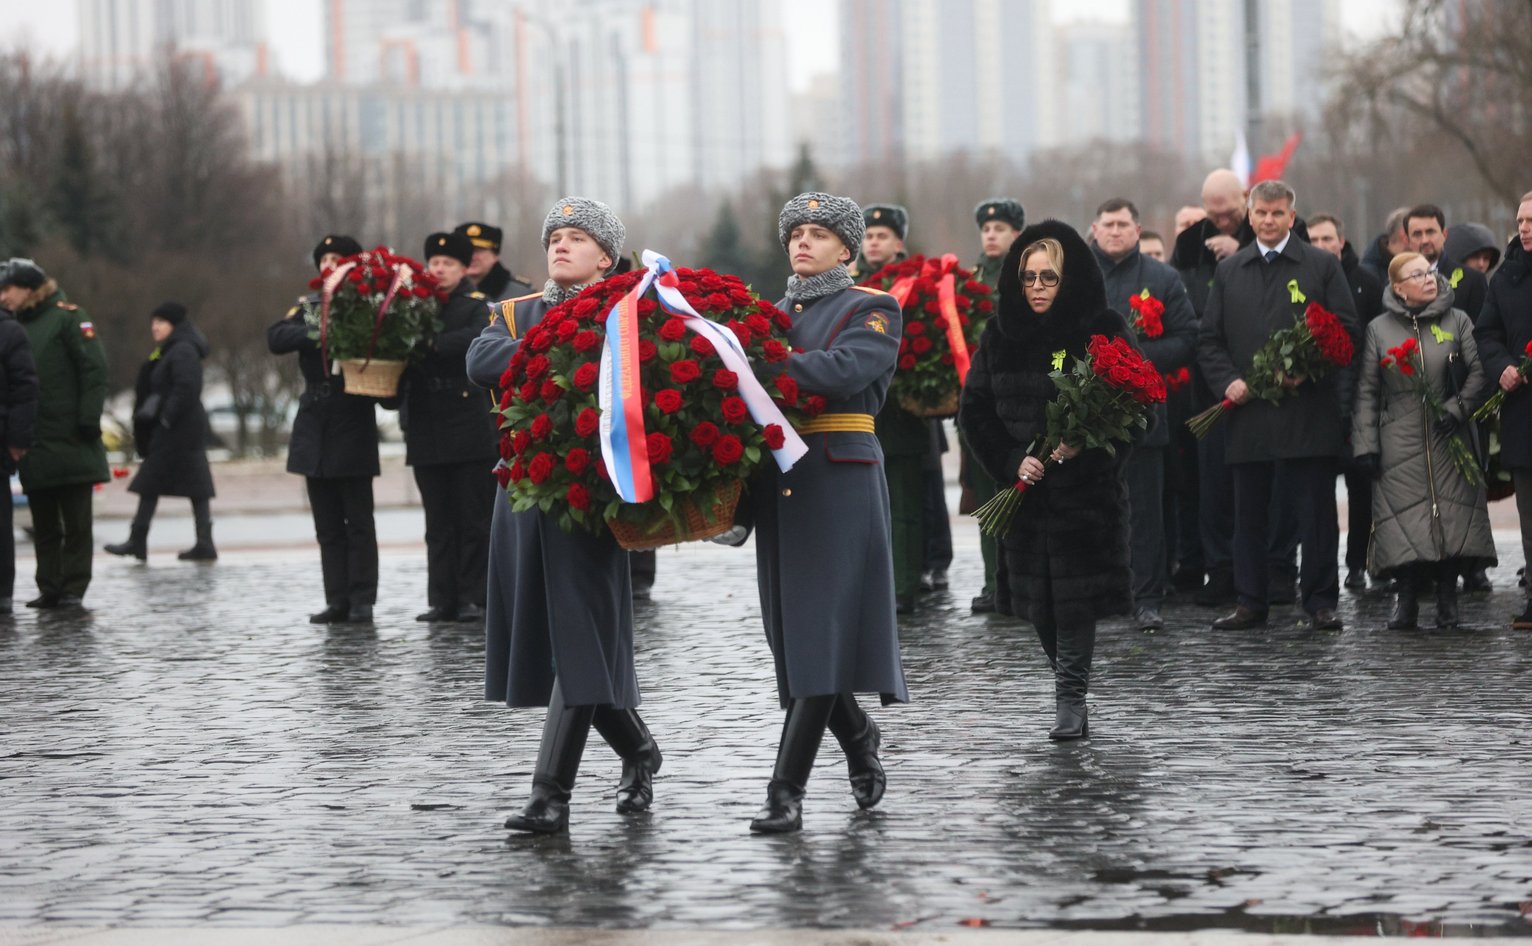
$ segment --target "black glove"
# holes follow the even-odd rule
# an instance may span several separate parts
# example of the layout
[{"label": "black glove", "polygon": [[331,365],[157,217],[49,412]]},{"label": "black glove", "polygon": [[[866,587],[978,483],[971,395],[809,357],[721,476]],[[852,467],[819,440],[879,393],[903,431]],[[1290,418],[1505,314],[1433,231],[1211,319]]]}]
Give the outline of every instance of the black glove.
[{"label": "black glove", "polygon": [[1433,429],[1436,435],[1445,438],[1450,437],[1459,428],[1459,421],[1452,413],[1445,413],[1442,417],[1435,422]]},{"label": "black glove", "polygon": [[99,424],[93,425],[83,424],[78,426],[78,432],[81,438],[87,443],[92,443],[100,440],[102,436],[102,432]]},{"label": "black glove", "polygon": [[1381,477],[1382,470],[1381,455],[1374,453],[1359,455],[1355,460],[1359,468],[1365,471],[1370,478],[1376,480]]}]

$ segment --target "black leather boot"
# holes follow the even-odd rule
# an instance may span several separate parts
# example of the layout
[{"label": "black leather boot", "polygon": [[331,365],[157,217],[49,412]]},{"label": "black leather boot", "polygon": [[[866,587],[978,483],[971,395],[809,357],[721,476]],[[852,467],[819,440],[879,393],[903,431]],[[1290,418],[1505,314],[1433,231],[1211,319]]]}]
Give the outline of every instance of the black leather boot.
[{"label": "black leather boot", "polygon": [[218,556],[212,537],[212,524],[211,520],[196,522],[196,542],[192,547],[181,552],[177,556],[180,561],[216,561]]},{"label": "black leather boot", "polygon": [[878,756],[881,740],[881,732],[871,717],[860,708],[852,694],[845,693],[838,695],[828,721],[828,728],[834,734],[846,757],[849,777],[853,796],[860,809],[867,810],[877,806],[885,791],[886,776]]},{"label": "black leather boot", "polygon": [[1459,626],[1460,620],[1458,605],[1458,597],[1455,569],[1444,569],[1438,577],[1436,605],[1436,626],[1440,629],[1453,629]]},{"label": "black leather boot", "polygon": [[1056,741],[1065,741],[1089,737],[1086,698],[1093,655],[1096,629],[1094,619],[1075,619],[1059,620],[1056,635],[1057,656],[1055,678],[1056,718],[1054,727],[1050,730],[1049,738]]},{"label": "black leather boot", "polygon": [[1400,576],[1396,581],[1396,597],[1386,627],[1391,630],[1404,630],[1416,628],[1418,621],[1418,603],[1416,582],[1411,578]]},{"label": "black leather boot", "polygon": [[309,616],[309,623],[322,624],[343,623],[347,621],[350,610],[349,603],[342,601],[329,602],[325,609]]},{"label": "black leather boot", "polygon": [[130,536],[125,542],[105,545],[104,550],[111,554],[121,556],[130,556],[141,561],[147,561],[147,536],[149,529],[147,525],[140,525],[135,523],[130,526]]},{"label": "black leather boot", "polygon": [[776,763],[764,806],[750,823],[750,831],[758,833],[785,833],[799,831],[802,826],[802,803],[806,790],[806,785],[836,697],[832,694],[792,700],[787,711]]},{"label": "black leather boot", "polygon": [[551,696],[532,784],[531,798],[521,814],[509,816],[504,826],[510,830],[542,834],[562,833],[568,830],[570,798],[596,707],[591,705],[570,707],[564,704],[560,688],[556,684]]},{"label": "black leather boot", "polygon": [[662,756],[657,744],[636,710],[600,707],[593,716],[593,725],[601,736],[614,750],[623,761],[622,775],[616,793],[616,811],[623,814],[643,812],[650,808],[653,796],[653,777],[661,768]]}]

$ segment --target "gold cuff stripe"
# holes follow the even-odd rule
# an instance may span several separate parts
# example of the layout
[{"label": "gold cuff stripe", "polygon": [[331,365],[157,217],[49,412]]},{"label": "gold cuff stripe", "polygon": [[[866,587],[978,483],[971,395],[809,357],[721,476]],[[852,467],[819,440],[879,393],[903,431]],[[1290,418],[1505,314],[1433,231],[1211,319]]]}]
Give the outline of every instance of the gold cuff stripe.
[{"label": "gold cuff stripe", "polygon": [[809,420],[796,428],[799,434],[810,434],[836,432],[852,432],[875,433],[874,415],[859,413],[833,413],[823,415]]}]

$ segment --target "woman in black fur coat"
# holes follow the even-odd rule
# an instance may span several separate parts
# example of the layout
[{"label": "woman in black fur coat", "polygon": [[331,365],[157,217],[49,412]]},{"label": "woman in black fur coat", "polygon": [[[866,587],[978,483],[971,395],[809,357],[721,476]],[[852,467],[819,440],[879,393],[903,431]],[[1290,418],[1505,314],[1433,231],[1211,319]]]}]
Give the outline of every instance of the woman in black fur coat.
[{"label": "woman in black fur coat", "polygon": [[1082,450],[1064,443],[1051,452],[1057,464],[1045,471],[1040,456],[1046,427],[1046,407],[1057,395],[1050,374],[1059,359],[1067,372],[1072,359],[1083,357],[1092,334],[1123,338],[1137,347],[1126,320],[1107,306],[1102,275],[1085,241],[1068,225],[1051,220],[1029,227],[1012,246],[999,281],[999,310],[984,332],[963,393],[959,423],[977,459],[1000,484],[1026,478],[1032,483],[1007,535],[1002,540],[1009,582],[1010,612],[1032,621],[1055,675],[1056,723],[1049,737],[1061,741],[1089,736],[1086,698],[1098,618],[1130,610],[1131,590],[1127,495],[1121,471],[1128,444],[1119,445],[1115,456],[1100,448]]}]

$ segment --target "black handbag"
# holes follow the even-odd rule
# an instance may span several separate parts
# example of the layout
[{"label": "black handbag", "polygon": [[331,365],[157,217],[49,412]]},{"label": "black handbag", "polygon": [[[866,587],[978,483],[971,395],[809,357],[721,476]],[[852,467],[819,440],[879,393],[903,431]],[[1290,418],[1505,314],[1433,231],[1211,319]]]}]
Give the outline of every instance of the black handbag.
[{"label": "black handbag", "polygon": [[146,397],[133,414],[134,423],[146,425],[152,425],[158,421],[162,408],[162,396],[156,392]]}]

